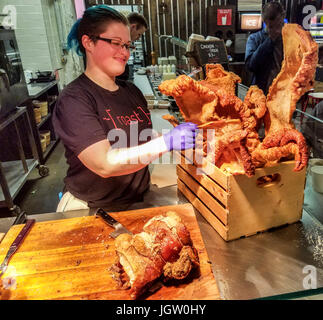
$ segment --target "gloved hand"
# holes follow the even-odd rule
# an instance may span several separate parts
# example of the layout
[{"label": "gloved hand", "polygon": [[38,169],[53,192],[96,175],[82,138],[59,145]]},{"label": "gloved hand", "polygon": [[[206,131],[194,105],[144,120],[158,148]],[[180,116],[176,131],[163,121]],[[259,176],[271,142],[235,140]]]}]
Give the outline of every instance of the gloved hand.
[{"label": "gloved hand", "polygon": [[195,123],[187,122],[179,125],[167,133],[163,135],[164,140],[168,150],[170,151],[175,150],[183,150],[193,148],[195,145],[195,138],[197,133],[198,127]]}]

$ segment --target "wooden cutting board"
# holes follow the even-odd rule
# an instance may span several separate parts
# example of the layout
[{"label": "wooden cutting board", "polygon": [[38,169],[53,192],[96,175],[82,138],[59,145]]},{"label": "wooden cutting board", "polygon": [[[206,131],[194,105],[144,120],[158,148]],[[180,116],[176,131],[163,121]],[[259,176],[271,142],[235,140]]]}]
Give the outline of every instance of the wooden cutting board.
[{"label": "wooden cutting board", "polygon": [[[35,223],[19,249],[12,258],[8,269],[1,279],[5,279],[11,276],[16,280],[16,288],[6,289],[0,289],[0,299],[106,299],[110,300],[121,299],[130,299],[129,290],[121,290],[109,270],[116,257],[114,241],[109,235],[113,230],[102,219],[91,216],[85,216],[76,218],[42,222]],[[220,299],[218,288],[212,272],[210,264],[193,208],[190,204],[120,212],[110,214],[130,230],[135,233],[142,231],[143,225],[153,216],[163,214],[170,210],[178,213],[189,230],[194,245],[198,251],[200,262],[200,274],[179,284],[164,286],[154,293],[145,297],[147,299],[161,300],[166,299]],[[2,262],[9,247],[24,225],[15,225],[9,230],[0,245],[0,262]]]}]

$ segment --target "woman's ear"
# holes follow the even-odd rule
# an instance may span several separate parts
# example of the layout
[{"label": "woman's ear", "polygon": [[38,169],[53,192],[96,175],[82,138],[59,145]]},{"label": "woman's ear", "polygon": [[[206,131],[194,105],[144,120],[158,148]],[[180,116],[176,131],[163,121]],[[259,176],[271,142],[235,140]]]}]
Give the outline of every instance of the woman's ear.
[{"label": "woman's ear", "polygon": [[83,35],[81,39],[82,43],[83,46],[86,51],[92,52],[93,46],[94,48],[94,43],[92,39],[87,35]]},{"label": "woman's ear", "polygon": [[131,24],[130,25],[130,30],[135,30],[133,31],[137,30],[137,24],[135,23]]}]

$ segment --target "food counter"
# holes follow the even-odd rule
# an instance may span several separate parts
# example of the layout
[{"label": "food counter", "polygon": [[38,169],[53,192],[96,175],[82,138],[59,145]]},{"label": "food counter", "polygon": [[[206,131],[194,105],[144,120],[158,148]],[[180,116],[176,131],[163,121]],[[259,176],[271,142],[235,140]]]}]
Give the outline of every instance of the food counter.
[{"label": "food counter", "polygon": [[[194,208],[207,253],[212,264],[213,271],[222,299],[255,299],[293,293],[290,298],[297,296],[296,292],[300,292],[311,288],[306,288],[306,278],[309,266],[313,266],[316,271],[317,288],[323,288],[323,226],[312,214],[308,213],[311,206],[308,200],[308,196],[313,196],[312,188],[308,179],[305,194],[306,212],[304,209],[302,220],[297,223],[272,230],[249,237],[229,242],[225,242],[218,234]],[[174,182],[174,177],[165,175],[164,181],[158,185],[152,185],[143,202],[125,206],[105,208],[111,212],[181,204],[188,202],[177,190],[177,186]],[[28,218],[34,218],[37,222],[72,218],[93,215],[93,210],[77,210],[63,213],[53,213],[28,215]],[[0,232],[8,232],[15,218],[2,218],[0,222]],[[312,289],[300,295],[313,294]],[[162,165],[154,164],[156,170]],[[312,209],[315,210],[315,204]]]}]

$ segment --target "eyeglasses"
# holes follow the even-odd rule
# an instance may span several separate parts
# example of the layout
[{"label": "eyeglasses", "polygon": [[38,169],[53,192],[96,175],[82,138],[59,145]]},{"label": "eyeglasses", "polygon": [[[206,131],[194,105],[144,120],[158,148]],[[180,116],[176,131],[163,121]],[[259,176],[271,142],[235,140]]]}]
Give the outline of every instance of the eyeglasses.
[{"label": "eyeglasses", "polygon": [[120,49],[124,48],[128,51],[130,51],[130,49],[135,50],[135,46],[134,46],[130,44],[123,43],[123,44],[119,41],[115,39],[104,38],[99,36],[94,36],[91,38],[104,41],[110,44],[111,44],[112,47],[117,50],[122,50]]}]

